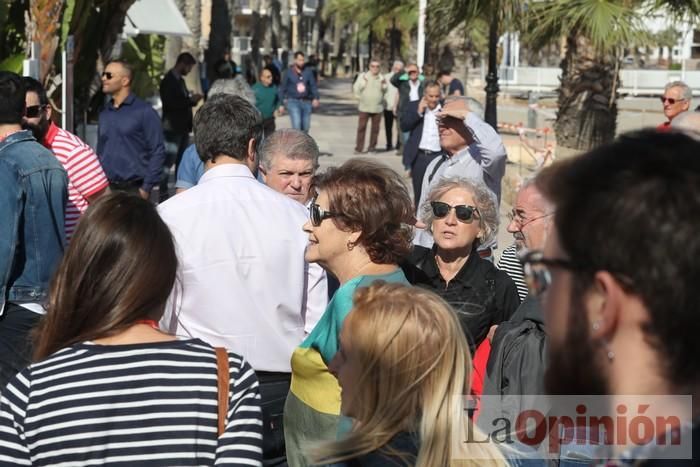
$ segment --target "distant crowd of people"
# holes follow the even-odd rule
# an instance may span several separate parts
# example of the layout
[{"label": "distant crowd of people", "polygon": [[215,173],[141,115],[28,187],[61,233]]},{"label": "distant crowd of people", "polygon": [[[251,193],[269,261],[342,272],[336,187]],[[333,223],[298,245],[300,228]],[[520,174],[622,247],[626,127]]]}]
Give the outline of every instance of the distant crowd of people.
[{"label": "distant crowd of people", "polygon": [[[189,92],[184,80],[197,61],[184,52],[161,82],[162,117],[132,92],[133,69],[120,59],[107,64],[100,79],[110,99],[100,114],[97,150],[51,122],[52,110],[41,82],[0,71],[0,463],[11,465],[133,465],[448,466],[697,465],[700,435],[697,408],[683,405],[682,396],[700,396],[695,284],[700,277],[697,214],[700,210],[700,145],[693,130],[677,130],[676,123],[691,104],[684,85],[671,82],[662,99],[670,125],[627,134],[610,144],[542,169],[518,186],[506,228],[514,240],[494,263],[507,154],[501,136],[483,120],[481,106],[449,72],[425,79],[414,64],[394,63],[391,74],[381,75],[378,60],[352,84],[361,102],[356,152],[363,152],[367,122],[371,121],[370,149],[376,149],[379,121],[398,118],[404,165],[411,173],[412,191],[402,175],[374,159],[358,157],[320,173],[318,145],[308,132],[311,111],[320,104],[316,79],[300,51],[283,74],[269,63],[252,88],[234,73],[213,83],[206,97]],[[589,432],[580,420],[560,432],[546,427],[547,417],[530,427],[514,422],[533,409],[530,396],[611,397],[604,414],[619,415],[625,396],[638,395],[650,419],[680,412],[682,416],[644,443]],[[153,204],[151,191],[163,183],[163,168],[177,163],[176,194]],[[287,111],[296,128],[275,129],[274,116]],[[530,433],[543,430],[551,444],[542,452]],[[668,433],[690,452],[667,451]],[[512,431],[494,423],[513,420]],[[662,395],[664,407],[646,401]]]}]

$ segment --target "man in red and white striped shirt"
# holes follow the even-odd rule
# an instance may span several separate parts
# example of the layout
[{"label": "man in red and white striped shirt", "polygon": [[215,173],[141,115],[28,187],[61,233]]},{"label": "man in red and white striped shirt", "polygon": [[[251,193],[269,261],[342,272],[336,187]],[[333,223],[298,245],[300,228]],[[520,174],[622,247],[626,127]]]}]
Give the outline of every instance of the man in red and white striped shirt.
[{"label": "man in red and white striped shirt", "polygon": [[24,77],[26,108],[23,123],[24,127],[31,130],[37,140],[53,152],[68,174],[68,198],[65,215],[66,240],[70,240],[81,214],[87,209],[88,205],[109,190],[109,183],[95,152],[86,144],[75,135],[55,125],[51,119],[52,110],[45,91],[41,83],[30,77]]}]

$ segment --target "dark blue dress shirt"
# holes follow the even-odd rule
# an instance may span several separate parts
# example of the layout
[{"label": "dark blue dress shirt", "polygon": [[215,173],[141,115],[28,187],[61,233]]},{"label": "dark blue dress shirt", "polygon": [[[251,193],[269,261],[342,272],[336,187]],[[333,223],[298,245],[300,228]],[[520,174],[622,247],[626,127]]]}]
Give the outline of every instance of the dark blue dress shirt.
[{"label": "dark blue dress shirt", "polygon": [[97,153],[105,173],[111,182],[125,182],[142,180],[141,188],[149,193],[154,186],[159,184],[165,157],[162,126],[159,116],[151,106],[131,93],[117,109],[112,99],[99,114],[99,133]]}]

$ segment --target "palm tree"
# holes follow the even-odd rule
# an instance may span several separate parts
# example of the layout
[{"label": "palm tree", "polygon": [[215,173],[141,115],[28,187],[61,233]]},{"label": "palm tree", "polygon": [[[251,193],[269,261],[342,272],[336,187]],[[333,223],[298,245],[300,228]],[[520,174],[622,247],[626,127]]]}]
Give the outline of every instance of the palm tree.
[{"label": "palm tree", "polygon": [[531,4],[529,22],[530,27],[525,36],[536,49],[562,36],[566,38],[565,56],[561,63],[562,72],[558,94],[558,112],[554,127],[558,145],[578,151],[586,151],[615,138],[617,119],[617,90],[620,85],[620,66],[625,45],[648,41],[648,34],[644,27],[643,18],[663,10],[671,18],[696,17],[700,11],[700,2],[696,0],[656,0],[652,1],[636,0],[550,0]]},{"label": "palm tree", "polygon": [[617,90],[620,84],[619,71],[623,46],[649,40],[641,19],[656,12],[663,12],[674,19],[697,18],[700,11],[700,0],[540,0],[536,1],[516,0],[431,0],[430,10],[434,20],[427,30],[440,36],[460,24],[480,18],[489,18],[496,12],[501,34],[506,28],[521,30],[529,49],[535,51],[565,37],[565,56],[561,63],[562,72],[558,94],[559,109],[555,125],[557,144],[579,151],[590,149],[613,139],[615,135],[617,114]]},{"label": "palm tree", "polygon": [[28,41],[34,41],[40,45],[40,53],[39,80],[43,82],[49,73],[54,61],[55,54],[59,43],[59,36],[60,18],[63,11],[64,0],[47,0],[43,1],[35,0],[31,0],[29,6],[31,21],[31,25],[27,31],[31,36]]}]

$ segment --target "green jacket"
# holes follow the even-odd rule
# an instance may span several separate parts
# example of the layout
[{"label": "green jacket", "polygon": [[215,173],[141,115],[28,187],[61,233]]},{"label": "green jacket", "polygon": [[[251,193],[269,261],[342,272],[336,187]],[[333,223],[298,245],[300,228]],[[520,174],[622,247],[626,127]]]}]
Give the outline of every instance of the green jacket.
[{"label": "green jacket", "polygon": [[384,108],[383,103],[384,95],[387,89],[388,83],[381,73],[375,76],[368,72],[359,74],[353,85],[354,94],[359,100],[359,111],[370,113],[382,113]]}]

